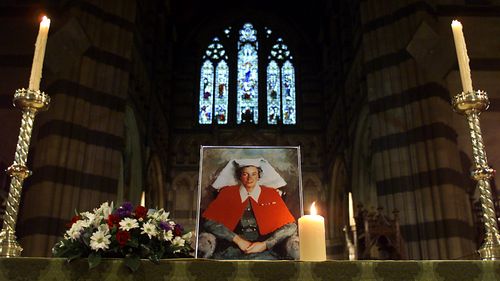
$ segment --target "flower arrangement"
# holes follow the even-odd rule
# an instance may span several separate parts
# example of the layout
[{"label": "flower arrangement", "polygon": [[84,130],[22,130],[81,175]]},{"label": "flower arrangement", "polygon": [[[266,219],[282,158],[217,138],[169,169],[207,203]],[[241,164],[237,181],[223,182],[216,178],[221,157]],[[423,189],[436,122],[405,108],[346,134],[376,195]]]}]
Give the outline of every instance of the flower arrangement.
[{"label": "flower arrangement", "polygon": [[70,261],[82,257],[88,257],[89,269],[97,266],[103,257],[122,257],[126,266],[133,271],[137,270],[140,264],[140,258],[148,259],[155,263],[164,258],[189,257],[192,250],[190,243],[192,232],[185,232],[182,226],[169,219],[169,213],[162,210],[148,210],[142,206],[134,207],[131,203],[127,202],[115,209],[112,204],[106,202],[92,212],[83,212],[73,217],[62,240],[53,247],[52,251],[55,257],[65,257]]}]

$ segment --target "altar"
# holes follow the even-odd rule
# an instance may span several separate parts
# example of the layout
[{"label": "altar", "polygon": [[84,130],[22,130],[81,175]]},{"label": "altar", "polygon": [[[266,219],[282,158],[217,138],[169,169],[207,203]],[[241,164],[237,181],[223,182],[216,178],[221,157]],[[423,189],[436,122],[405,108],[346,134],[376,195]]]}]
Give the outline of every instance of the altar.
[{"label": "altar", "polygon": [[428,281],[432,280],[457,281],[500,280],[500,261],[409,261],[343,261],[331,260],[323,262],[267,261],[218,261],[202,259],[180,259],[162,260],[158,266],[147,260],[142,260],[139,270],[133,273],[128,270],[119,259],[111,259],[103,261],[100,265],[93,269],[89,270],[86,260],[77,260],[68,264],[65,259],[53,258],[0,258],[0,280],[146,280],[150,281],[159,280],[268,280],[276,281],[295,280],[386,280],[423,280]]},{"label": "altar", "polygon": [[[499,205],[493,170],[486,158],[485,145],[495,140],[482,137],[479,115],[491,105],[487,93],[472,87],[471,71],[461,23],[453,20],[452,27],[459,68],[445,55],[449,35],[425,19],[447,23],[455,15],[456,5],[394,5],[394,11],[372,1],[338,2],[362,15],[352,30],[343,28],[336,9],[328,3],[319,4],[314,17],[322,20],[316,26],[287,32],[292,42],[302,42],[304,34],[314,35],[310,51],[290,45],[297,63],[296,68],[269,68],[266,74],[256,72],[275,43],[269,40],[252,59],[255,72],[239,67],[219,77],[218,70],[223,48],[208,47],[210,70],[193,73],[207,57],[193,59],[194,47],[203,44],[190,38],[212,38],[216,23],[202,33],[182,32],[183,20],[179,20],[164,1],[101,1],[80,1],[76,4],[27,5],[38,11],[46,7],[59,21],[49,46],[45,83],[40,84],[50,23],[48,16],[41,19],[28,88],[16,89],[13,102],[22,113],[20,130],[12,166],[7,169],[11,187],[0,195],[0,215],[3,224],[0,234],[0,280],[465,280],[500,280],[500,237],[497,224]],[[301,255],[282,254],[280,258],[297,257],[303,261],[223,261],[203,259],[163,259],[156,265],[133,251],[142,248],[133,235],[182,248],[188,254],[201,243],[190,241],[181,224],[188,224],[189,237],[200,237],[201,203],[214,200],[214,177],[223,166],[247,168],[263,184],[261,161],[251,155],[232,157],[223,150],[217,164],[208,155],[209,169],[196,159],[196,148],[208,144],[212,146],[249,144],[271,145],[291,144],[303,146],[305,152],[292,157],[298,168],[290,169],[292,161],[283,161],[283,153],[275,153],[280,173],[289,175],[280,186],[286,191],[259,206],[274,206],[286,201],[295,219],[285,219],[267,233],[300,220],[304,201],[319,200],[320,214],[314,214],[316,225],[309,224],[298,236]],[[28,52],[17,53],[27,41],[28,27],[18,28],[24,5],[8,4],[5,28],[14,39],[0,54],[8,59],[3,66],[15,66],[3,76],[12,82],[3,90],[20,83]],[[97,261],[109,251],[133,258],[138,270],[132,273],[120,259],[106,259],[90,270],[85,258],[68,263],[62,258],[48,258],[55,241],[61,237],[87,245],[83,254]],[[274,91],[266,92],[265,83],[260,83],[261,101],[254,104],[241,124],[239,99],[259,98],[256,78],[254,96],[238,92],[243,81],[232,79],[242,72],[249,83],[248,73],[273,82]],[[470,22],[474,36],[471,45],[478,73],[495,71],[495,52],[476,52],[499,45],[497,41],[481,40],[481,48],[474,47],[485,26]],[[149,201],[118,215],[111,208],[99,208],[99,215],[78,216],[66,227],[74,208],[95,208],[99,200],[138,201],[141,193]],[[268,124],[264,115],[257,119],[257,110],[275,112],[267,98],[275,99],[293,101],[287,114],[301,113],[289,123],[273,113]],[[246,44],[258,46],[257,41],[269,37],[286,53],[290,52],[276,33],[266,26],[255,40],[256,29],[245,23]],[[360,220],[355,219],[354,203],[379,204],[376,215],[358,211]],[[482,77],[477,81],[493,91],[491,101],[499,101],[494,78]],[[180,257],[178,248],[171,251],[144,251],[154,258]],[[468,129],[448,114],[450,97],[453,109],[466,117]],[[324,261],[328,250],[331,259],[358,259],[309,262],[304,252],[318,253]],[[222,34],[225,45],[240,43],[229,26]],[[48,110],[52,95],[53,107],[35,130],[33,126],[36,114]],[[470,165],[478,192],[474,193],[464,175]],[[150,205],[161,208],[162,216],[154,215],[154,225],[147,218]],[[240,192],[240,198],[249,198],[256,185],[254,180]],[[215,111],[215,99],[224,97],[224,114]],[[361,42],[343,42],[337,50],[336,38],[362,38]],[[382,207],[394,209],[394,218],[385,218]],[[251,242],[238,247],[246,253],[255,251]],[[317,42],[316,31],[334,38]],[[179,223],[168,224],[166,208]],[[455,259],[471,257],[477,253],[484,261]],[[255,233],[259,223],[256,219],[247,229]],[[484,118],[491,129],[498,119]],[[471,138],[473,154],[465,145]],[[304,104],[296,106],[295,93]],[[500,152],[494,151],[492,159],[500,159]],[[195,10],[205,13],[200,5],[192,5]],[[434,74],[435,65],[445,70]],[[198,184],[198,199],[192,189]],[[338,60],[337,53],[350,56]],[[491,15],[485,5],[483,15]],[[463,88],[458,90],[458,74]],[[388,12],[380,15],[378,6]],[[317,249],[305,243],[314,241]],[[14,135],[6,131],[5,140]],[[286,18],[276,26],[285,26]],[[211,113],[200,119],[201,112]]]}]

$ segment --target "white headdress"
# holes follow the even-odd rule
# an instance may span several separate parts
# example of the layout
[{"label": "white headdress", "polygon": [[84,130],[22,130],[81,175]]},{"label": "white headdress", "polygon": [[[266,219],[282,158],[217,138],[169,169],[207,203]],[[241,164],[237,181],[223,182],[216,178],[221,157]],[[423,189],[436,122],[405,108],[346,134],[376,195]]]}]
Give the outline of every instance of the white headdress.
[{"label": "white headdress", "polygon": [[241,167],[250,166],[260,167],[262,170],[261,178],[259,179],[258,184],[261,185],[274,188],[279,188],[284,186],[287,184],[285,181],[275,170],[269,163],[268,161],[262,158],[258,158],[256,159],[236,159],[230,160],[220,173],[212,185],[215,189],[219,189],[225,186],[237,185],[240,183],[235,174],[237,168]]}]

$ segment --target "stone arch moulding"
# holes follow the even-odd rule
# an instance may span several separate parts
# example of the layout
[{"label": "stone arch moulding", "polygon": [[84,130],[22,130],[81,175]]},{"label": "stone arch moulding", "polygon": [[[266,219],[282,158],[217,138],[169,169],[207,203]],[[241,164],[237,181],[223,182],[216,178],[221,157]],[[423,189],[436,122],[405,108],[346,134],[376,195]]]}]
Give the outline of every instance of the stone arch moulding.
[{"label": "stone arch moulding", "polygon": [[[147,179],[146,202],[150,207],[165,208],[165,204],[167,200],[167,197],[165,193],[166,189],[163,172],[162,163],[158,155],[154,154],[150,159],[148,168]],[[153,204],[149,204],[148,201],[152,203]]]},{"label": "stone arch moulding", "polygon": [[328,208],[327,213],[329,222],[333,222],[328,227],[328,231],[329,237],[333,239],[341,237],[343,227],[346,223],[348,218],[347,209],[347,196],[349,180],[347,178],[345,162],[339,155],[335,161],[332,169],[329,187],[327,193],[327,204]]},{"label": "stone arch moulding", "polygon": [[134,109],[131,105],[127,105],[125,109],[125,130],[124,134],[125,138],[125,147],[122,156],[121,177],[120,175],[118,190],[118,201],[123,200],[133,202],[136,204],[140,202],[141,192],[143,191],[144,185],[143,159],[140,127],[138,123]]},{"label": "stone arch moulding", "polygon": [[374,172],[372,164],[371,135],[371,124],[369,116],[369,109],[367,104],[361,110],[356,126],[352,158],[352,178],[351,189],[355,203],[362,203],[366,208],[378,207],[376,187],[374,180]]}]

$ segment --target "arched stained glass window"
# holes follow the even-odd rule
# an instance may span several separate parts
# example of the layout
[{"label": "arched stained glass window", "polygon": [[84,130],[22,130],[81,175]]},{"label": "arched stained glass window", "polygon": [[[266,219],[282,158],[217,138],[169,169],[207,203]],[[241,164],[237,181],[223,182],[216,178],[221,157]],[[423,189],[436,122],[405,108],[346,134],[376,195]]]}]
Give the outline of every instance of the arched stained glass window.
[{"label": "arched stained glass window", "polygon": [[214,72],[213,63],[206,59],[202,66],[201,73],[200,90],[199,109],[200,107],[199,114],[199,124],[212,124],[212,114],[213,92],[213,82]]},{"label": "arched stained glass window", "polygon": [[218,63],[216,70],[216,83],[215,87],[216,91],[215,104],[215,116],[217,123],[222,124],[227,124],[228,99],[228,95],[229,71],[227,63],[223,60]]},{"label": "arched stained glass window", "polygon": [[286,61],[283,65],[282,70],[282,78],[283,90],[282,94],[283,114],[283,124],[296,124],[296,113],[295,82],[295,73],[293,65],[290,61]]},{"label": "arched stained glass window", "polygon": [[257,53],[258,47],[256,35],[256,31],[251,24],[246,23],[240,31],[240,37],[238,43],[238,78],[237,85],[238,89],[237,104],[237,123],[258,123],[258,55]]},{"label": "arched stained glass window", "polygon": [[[206,59],[201,67],[200,82],[199,113],[199,124],[212,124],[214,121],[220,124],[227,124],[228,100],[228,92],[229,70],[226,60],[227,60],[227,56],[222,44],[220,42],[218,38],[214,38],[212,42],[208,47],[203,58]],[[214,72],[214,65],[216,65],[216,68]]]},{"label": "arched stained glass window", "polygon": [[[295,72],[294,67],[290,60],[292,59],[288,47],[284,44],[282,39],[278,38],[276,44],[272,47],[269,58],[271,59],[267,68],[267,116],[268,124],[277,124],[281,118],[283,124],[288,125],[296,124],[296,117]],[[281,64],[281,72],[279,66]]]},{"label": "arched stained glass window", "polygon": [[280,70],[277,63],[273,59],[269,64],[267,68],[267,101],[268,123],[271,124],[277,124],[277,121],[280,117],[280,94],[279,96],[280,90]]},{"label": "arched stained glass window", "polygon": [[[259,108],[268,112],[260,116],[262,122],[271,125],[293,125],[297,123],[296,112],[296,103],[295,66],[288,46],[283,43],[283,39],[276,37],[271,29],[265,27],[258,37],[256,28],[250,23],[245,23],[238,32],[233,32],[231,27],[224,29],[221,38],[225,45],[230,47],[231,57],[228,57],[220,39],[215,37],[205,51],[200,71],[199,124],[233,124],[250,123],[257,124],[259,120]],[[259,53],[269,54],[264,59],[260,58],[260,63],[265,63],[261,68],[266,72],[260,74],[266,81],[259,86]],[[235,89],[229,89],[230,84]]]}]

